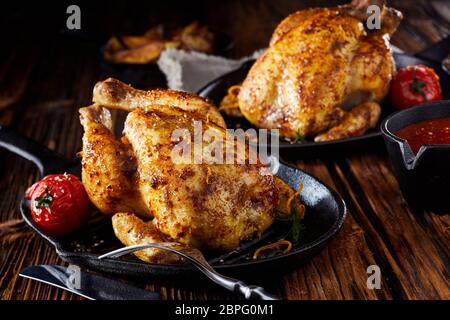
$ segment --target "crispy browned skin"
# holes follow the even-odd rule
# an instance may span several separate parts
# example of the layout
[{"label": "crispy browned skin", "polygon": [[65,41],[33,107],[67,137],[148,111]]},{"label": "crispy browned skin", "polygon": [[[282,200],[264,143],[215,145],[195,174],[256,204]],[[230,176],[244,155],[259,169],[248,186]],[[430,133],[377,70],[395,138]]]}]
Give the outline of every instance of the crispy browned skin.
[{"label": "crispy browned skin", "polygon": [[[154,221],[145,222],[132,213],[116,213],[112,219],[112,225],[116,236],[124,245],[128,246],[149,243],[161,243],[170,244],[173,248],[189,254],[195,254],[195,250],[187,246],[180,243],[174,243],[173,240],[163,234],[155,225]],[[155,249],[147,249],[133,253],[140,259],[146,262],[155,263],[166,263],[164,264],[178,263],[182,261],[178,256],[171,254],[166,251]],[[291,210],[288,204],[291,197],[295,194],[295,190],[278,177],[274,177],[275,184],[277,188],[279,196],[279,201],[276,210],[283,214],[287,215],[291,215]],[[296,213],[303,214],[302,205],[296,196],[295,201],[297,208]]]},{"label": "crispy browned skin", "polygon": [[[184,128],[193,133],[193,119],[202,120],[187,116],[182,110],[152,111],[137,109],[128,115],[124,131],[131,143],[139,164],[145,163],[145,166],[139,166],[139,186],[145,201],[149,206],[159,229],[170,237],[199,248],[219,248],[226,249],[235,248],[241,240],[248,238],[263,231],[271,224],[273,217],[273,206],[276,201],[276,192],[272,176],[264,176],[260,174],[261,165],[180,164],[174,164],[170,156],[174,145],[169,135],[177,128]],[[226,130],[211,123],[203,126],[214,130],[223,137]]]},{"label": "crispy browned skin", "polygon": [[114,109],[119,109],[127,111],[132,111],[138,108],[156,108],[159,106],[167,106],[176,107],[191,113],[195,113],[195,116],[204,118],[225,128],[226,126],[224,121],[218,110],[205,99],[193,94],[172,90],[161,90],[157,89],[148,91],[138,90],[115,79],[109,78],[96,84],[94,88],[93,97],[93,101],[103,106]]},{"label": "crispy browned skin", "polygon": [[387,39],[397,26],[402,16],[399,12],[389,8],[384,8],[382,16],[382,29],[369,34],[365,32],[357,10],[350,5],[333,8],[320,8],[308,9],[294,13],[281,22],[274,32],[269,47],[261,57],[255,62],[242,85],[238,98],[241,111],[250,122],[261,128],[279,128],[282,136],[293,139],[299,136],[313,137],[339,124],[346,112],[342,107],[351,107],[367,101],[379,101],[387,94],[391,78],[395,68]]},{"label": "crispy browned skin", "polygon": [[[267,173],[267,168],[260,163],[248,164],[248,152],[238,154],[246,160],[244,164],[207,164],[209,157],[202,164],[175,163],[171,157],[172,151],[177,142],[172,140],[172,134],[175,129],[183,129],[193,137],[194,121],[201,121],[204,132],[207,128],[224,139],[226,132],[224,126],[218,125],[219,120],[205,114],[204,110],[213,110],[203,99],[173,91],[140,92],[113,80],[108,80],[96,86],[95,99],[97,103],[130,110],[124,126],[124,142],[117,140],[113,137],[99,114],[104,109],[96,105],[81,109],[82,123],[85,129],[83,140],[83,182],[91,199],[100,210],[108,214],[118,212],[143,212],[154,217],[154,224],[161,233],[174,240],[201,249],[232,249],[238,246],[240,241],[261,233],[270,226],[274,218],[274,209],[278,201],[278,195],[273,176]],[[126,173],[129,159],[136,169]],[[112,206],[108,187],[114,191],[114,203]],[[125,149],[127,151],[124,162],[121,156]],[[111,88],[110,83],[119,84]],[[204,143],[203,148],[210,145]]]},{"label": "crispy browned skin", "polygon": [[[117,238],[126,246],[136,245],[150,243],[161,243],[168,242],[171,240],[161,233],[152,222],[145,222],[132,213],[116,213],[112,218],[113,229]],[[174,254],[158,249],[151,248],[133,252],[140,259],[146,262],[167,264],[178,263],[182,261],[180,257]],[[178,244],[173,248],[182,251],[184,251],[187,247],[181,244]]]},{"label": "crispy browned skin", "polygon": [[369,129],[375,127],[379,118],[381,113],[381,109],[378,103],[374,102],[367,102],[353,108],[353,109],[345,114],[340,123],[326,132],[315,137],[315,142],[334,140],[346,138],[361,135]]},{"label": "crispy browned skin", "polygon": [[110,112],[98,105],[92,106],[80,109],[80,120],[84,128],[82,159],[82,179],[87,192],[94,205],[103,213],[110,215],[123,211],[132,211],[142,215],[148,214],[148,208],[142,201],[140,193],[136,190],[135,186],[138,180],[137,173],[137,163],[130,146],[122,143],[116,139],[111,131],[112,124],[111,119]]},{"label": "crispy browned skin", "polygon": [[[132,213],[118,213],[112,217],[112,223],[115,234],[119,238],[121,242],[128,246],[142,244],[157,243],[182,252],[200,261],[204,260],[203,254],[197,249],[174,241],[161,233],[152,222],[154,221],[145,222]],[[182,258],[167,251],[154,248],[150,248],[135,252],[134,254],[140,259],[146,262],[166,264],[173,264],[183,262]]]}]

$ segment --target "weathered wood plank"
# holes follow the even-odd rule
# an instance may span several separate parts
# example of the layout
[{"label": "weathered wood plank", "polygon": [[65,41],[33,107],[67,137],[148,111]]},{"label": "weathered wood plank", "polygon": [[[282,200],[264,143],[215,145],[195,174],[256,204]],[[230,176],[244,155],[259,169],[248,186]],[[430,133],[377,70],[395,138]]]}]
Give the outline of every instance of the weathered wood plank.
[{"label": "weathered wood plank", "polygon": [[[448,232],[431,234],[428,226],[419,222],[420,218],[408,208],[401,196],[398,184],[392,173],[384,155],[373,154],[369,156],[357,156],[338,164],[341,170],[341,178],[347,180],[348,189],[354,199],[360,203],[361,209],[359,220],[372,241],[376,244],[377,255],[384,258],[395,276],[402,291],[407,299],[450,299],[450,293],[447,280],[449,276],[448,252]],[[448,216],[441,218],[447,226],[450,220]],[[441,229],[444,226],[435,226]]]},{"label": "weathered wood plank", "polygon": [[[342,230],[320,254],[301,268],[282,277],[273,279],[267,285],[268,290],[291,299],[393,299],[397,298],[420,299],[448,299],[449,261],[449,218],[428,214],[416,216],[401,199],[398,186],[386,161],[385,155],[372,152],[361,155],[354,155],[345,160],[332,159],[301,162],[300,167],[317,176],[342,194],[349,208],[349,215]],[[13,23],[19,35],[0,32],[8,42],[12,52],[0,51],[0,101],[7,101],[8,108],[0,112],[0,121],[10,124],[20,132],[41,142],[71,158],[80,149],[82,131],[78,121],[78,107],[89,104],[93,86],[100,76],[100,69],[96,60],[99,48],[97,43],[62,39],[49,31],[47,25],[34,29],[8,19],[0,20],[0,25]],[[107,22],[119,20],[123,14],[143,15],[138,27],[144,31],[147,23],[199,19],[235,38],[235,46],[231,55],[238,58],[266,45],[273,29],[284,16],[308,5],[325,6],[327,1],[302,2],[282,1],[252,1],[203,2],[175,7],[170,13],[154,10],[129,10],[124,13],[113,9],[124,7],[121,1],[112,1],[111,8],[97,23],[99,28],[105,26],[114,31],[118,26]],[[0,233],[0,298],[5,299],[81,299],[75,295],[35,282],[18,278],[18,271],[28,265],[47,263],[52,264],[65,264],[47,244],[31,232],[19,226],[17,236],[5,236]],[[18,201],[27,186],[38,179],[37,171],[31,164],[0,150],[0,223],[19,218]],[[405,12],[405,23],[394,36],[393,43],[408,52],[416,52],[443,36],[443,22],[431,22],[429,13],[418,12],[419,5],[401,1],[389,1]],[[192,286],[176,284],[136,283],[141,286],[160,292],[164,299],[230,299],[234,296],[214,286]],[[383,275],[381,290],[369,290],[366,286],[366,267],[373,264],[379,265]],[[30,20],[32,15],[25,10],[13,16]],[[132,22],[127,18],[126,30],[133,30]]]},{"label": "weathered wood plank", "polygon": [[[355,206],[351,199],[345,198],[348,208],[348,216],[341,231],[321,253],[308,264],[285,279],[285,289],[289,298],[296,299],[374,299],[381,298],[388,299],[392,297],[387,285],[383,284],[381,290],[369,290],[366,285],[367,275],[366,270],[369,265],[377,264],[372,252],[367,243],[364,231],[354,218]],[[314,175],[339,192],[342,188],[329,166],[317,161],[300,163],[300,168]],[[298,280],[293,291],[290,287],[291,280],[295,276]]]}]

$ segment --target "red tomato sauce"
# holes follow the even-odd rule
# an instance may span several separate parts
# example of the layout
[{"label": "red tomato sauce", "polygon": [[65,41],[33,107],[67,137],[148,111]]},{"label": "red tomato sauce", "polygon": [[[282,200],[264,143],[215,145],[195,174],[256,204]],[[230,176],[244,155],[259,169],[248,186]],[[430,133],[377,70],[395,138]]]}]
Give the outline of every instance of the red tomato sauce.
[{"label": "red tomato sauce", "polygon": [[409,125],[401,129],[394,134],[401,138],[406,140],[416,155],[422,145],[429,144],[450,144],[450,118],[440,118],[438,119],[433,119],[424,121]]}]

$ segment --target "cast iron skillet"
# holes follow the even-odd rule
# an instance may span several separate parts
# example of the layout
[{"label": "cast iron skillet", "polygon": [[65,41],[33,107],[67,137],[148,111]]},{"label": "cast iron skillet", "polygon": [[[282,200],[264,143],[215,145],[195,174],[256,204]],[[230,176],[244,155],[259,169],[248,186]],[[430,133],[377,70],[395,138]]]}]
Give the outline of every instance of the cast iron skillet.
[{"label": "cast iron skillet", "polygon": [[423,145],[418,153],[414,154],[409,145],[407,140],[401,138],[396,135],[397,131],[410,125],[426,120],[450,117],[450,100],[426,104],[398,112],[385,119],[382,124],[381,128],[394,174],[398,181],[403,195],[410,207],[420,212],[425,210],[440,214],[448,214],[450,211],[450,203],[448,200],[448,192],[450,188],[450,146],[441,144],[429,144]]},{"label": "cast iron skillet", "polygon": [[[303,142],[291,143],[284,140],[280,139],[279,143],[281,156],[287,159],[292,159],[322,156],[335,156],[340,153],[350,151],[364,147],[377,145],[382,141],[381,136],[381,132],[378,127],[361,136],[332,141],[320,142]],[[423,64],[434,69],[440,78],[443,96],[443,99],[450,99],[450,73],[442,66],[441,62],[450,52],[450,36],[414,56],[403,54],[394,54],[397,69],[409,65]],[[217,105],[226,94],[229,87],[240,83],[244,80],[255,60],[252,60],[245,63],[239,68],[214,80],[201,89],[198,94],[209,99]],[[244,119],[225,117],[228,127],[232,128],[239,127],[247,128],[252,126],[249,122]],[[386,99],[382,104],[382,114],[380,118],[380,122],[395,111]]]},{"label": "cast iron skillet", "polygon": [[[111,35],[87,28],[83,28],[79,30],[69,30],[63,27],[60,31],[61,36],[71,41],[85,41],[93,43],[98,47],[98,58],[101,69],[101,78],[107,78],[112,77],[118,79],[139,89],[146,89],[158,87],[165,87],[167,83],[167,79],[158,66],[157,63],[141,64],[113,63],[104,59],[103,55],[104,49]],[[228,34],[213,28],[209,28],[216,36],[213,49],[214,55],[227,56],[234,46],[233,40]],[[163,32],[171,32],[168,29],[163,27]]]},{"label": "cast iron skillet", "polygon": [[[298,169],[281,164],[277,175],[290,184],[296,190],[300,180],[304,186],[300,196],[301,200],[306,206],[305,229],[298,245],[290,253],[271,256],[260,260],[249,259],[255,249],[269,242],[285,237],[290,229],[290,223],[285,221],[277,220],[261,238],[244,243],[239,249],[226,253],[206,253],[206,257],[212,265],[223,273],[245,277],[258,275],[269,271],[283,273],[297,267],[302,262],[316,254],[340,229],[346,216],[346,210],[345,203],[337,193],[312,176]],[[198,275],[199,273],[188,265],[172,265],[148,264],[140,261],[130,256],[122,260],[97,260],[98,255],[123,246],[114,236],[111,225],[110,220],[99,213],[93,214],[87,227],[72,236],[65,238],[54,238],[46,236],[36,226],[31,218],[28,202],[22,198],[20,205],[22,216],[26,223],[52,246],[60,257],[67,262],[74,263],[95,270],[115,274],[136,277],[156,278],[185,279],[187,275]],[[67,172],[80,175],[80,164],[78,160],[68,160],[38,143],[22,136],[5,127],[0,126],[0,146],[5,148],[33,162],[39,169],[42,175]]]},{"label": "cast iron skillet", "polygon": [[[102,78],[106,78],[113,77],[131,85],[136,88],[141,89],[145,89],[157,87],[162,87],[166,85],[167,81],[166,77],[159,68],[156,62],[147,64],[114,63],[104,59],[103,53],[106,43],[101,46],[100,59],[100,65],[102,69]],[[224,33],[216,30],[211,30],[215,33],[216,37],[213,51],[215,55],[224,56],[232,49],[234,44],[231,38]]]}]

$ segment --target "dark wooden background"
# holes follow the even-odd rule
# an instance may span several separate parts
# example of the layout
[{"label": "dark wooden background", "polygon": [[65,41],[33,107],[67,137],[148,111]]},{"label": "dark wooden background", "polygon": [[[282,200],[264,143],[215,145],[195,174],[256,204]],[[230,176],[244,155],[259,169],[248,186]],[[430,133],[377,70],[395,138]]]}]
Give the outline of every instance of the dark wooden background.
[{"label": "dark wooden background", "polygon": [[[266,45],[273,29],[283,17],[294,11],[311,5],[322,6],[335,4],[337,1],[254,1],[165,1],[117,1],[82,3],[82,30],[87,39],[61,36],[59,32],[65,25],[67,4],[49,2],[46,6],[41,3],[13,5],[0,11],[0,123],[9,125],[18,131],[69,157],[73,157],[80,150],[82,130],[78,120],[78,108],[90,104],[93,85],[104,76],[99,65],[99,39],[111,34],[140,32],[157,23],[180,25],[197,19],[232,36],[235,44],[230,57],[240,57]],[[401,197],[398,185],[393,176],[383,148],[368,146],[367,150],[356,153],[298,162],[299,167],[315,175],[334,188],[342,195],[348,205],[349,215],[342,230],[320,254],[301,268],[282,277],[267,276],[267,289],[289,299],[449,299],[449,216],[413,213]],[[26,228],[19,218],[18,201],[27,187],[39,178],[36,168],[29,163],[0,149],[0,298],[5,299],[81,299],[70,293],[18,277],[18,272],[24,267],[37,264],[64,264],[47,244]],[[405,19],[392,40],[395,45],[409,53],[414,53],[450,34],[450,6],[448,1],[389,1],[392,5],[403,11]],[[163,284],[159,283],[138,284],[161,292],[165,299],[226,299],[234,297],[219,288],[207,286],[206,284],[186,285],[174,283]],[[381,268],[383,280],[381,290],[369,290],[366,286],[366,268],[374,263]]]}]

